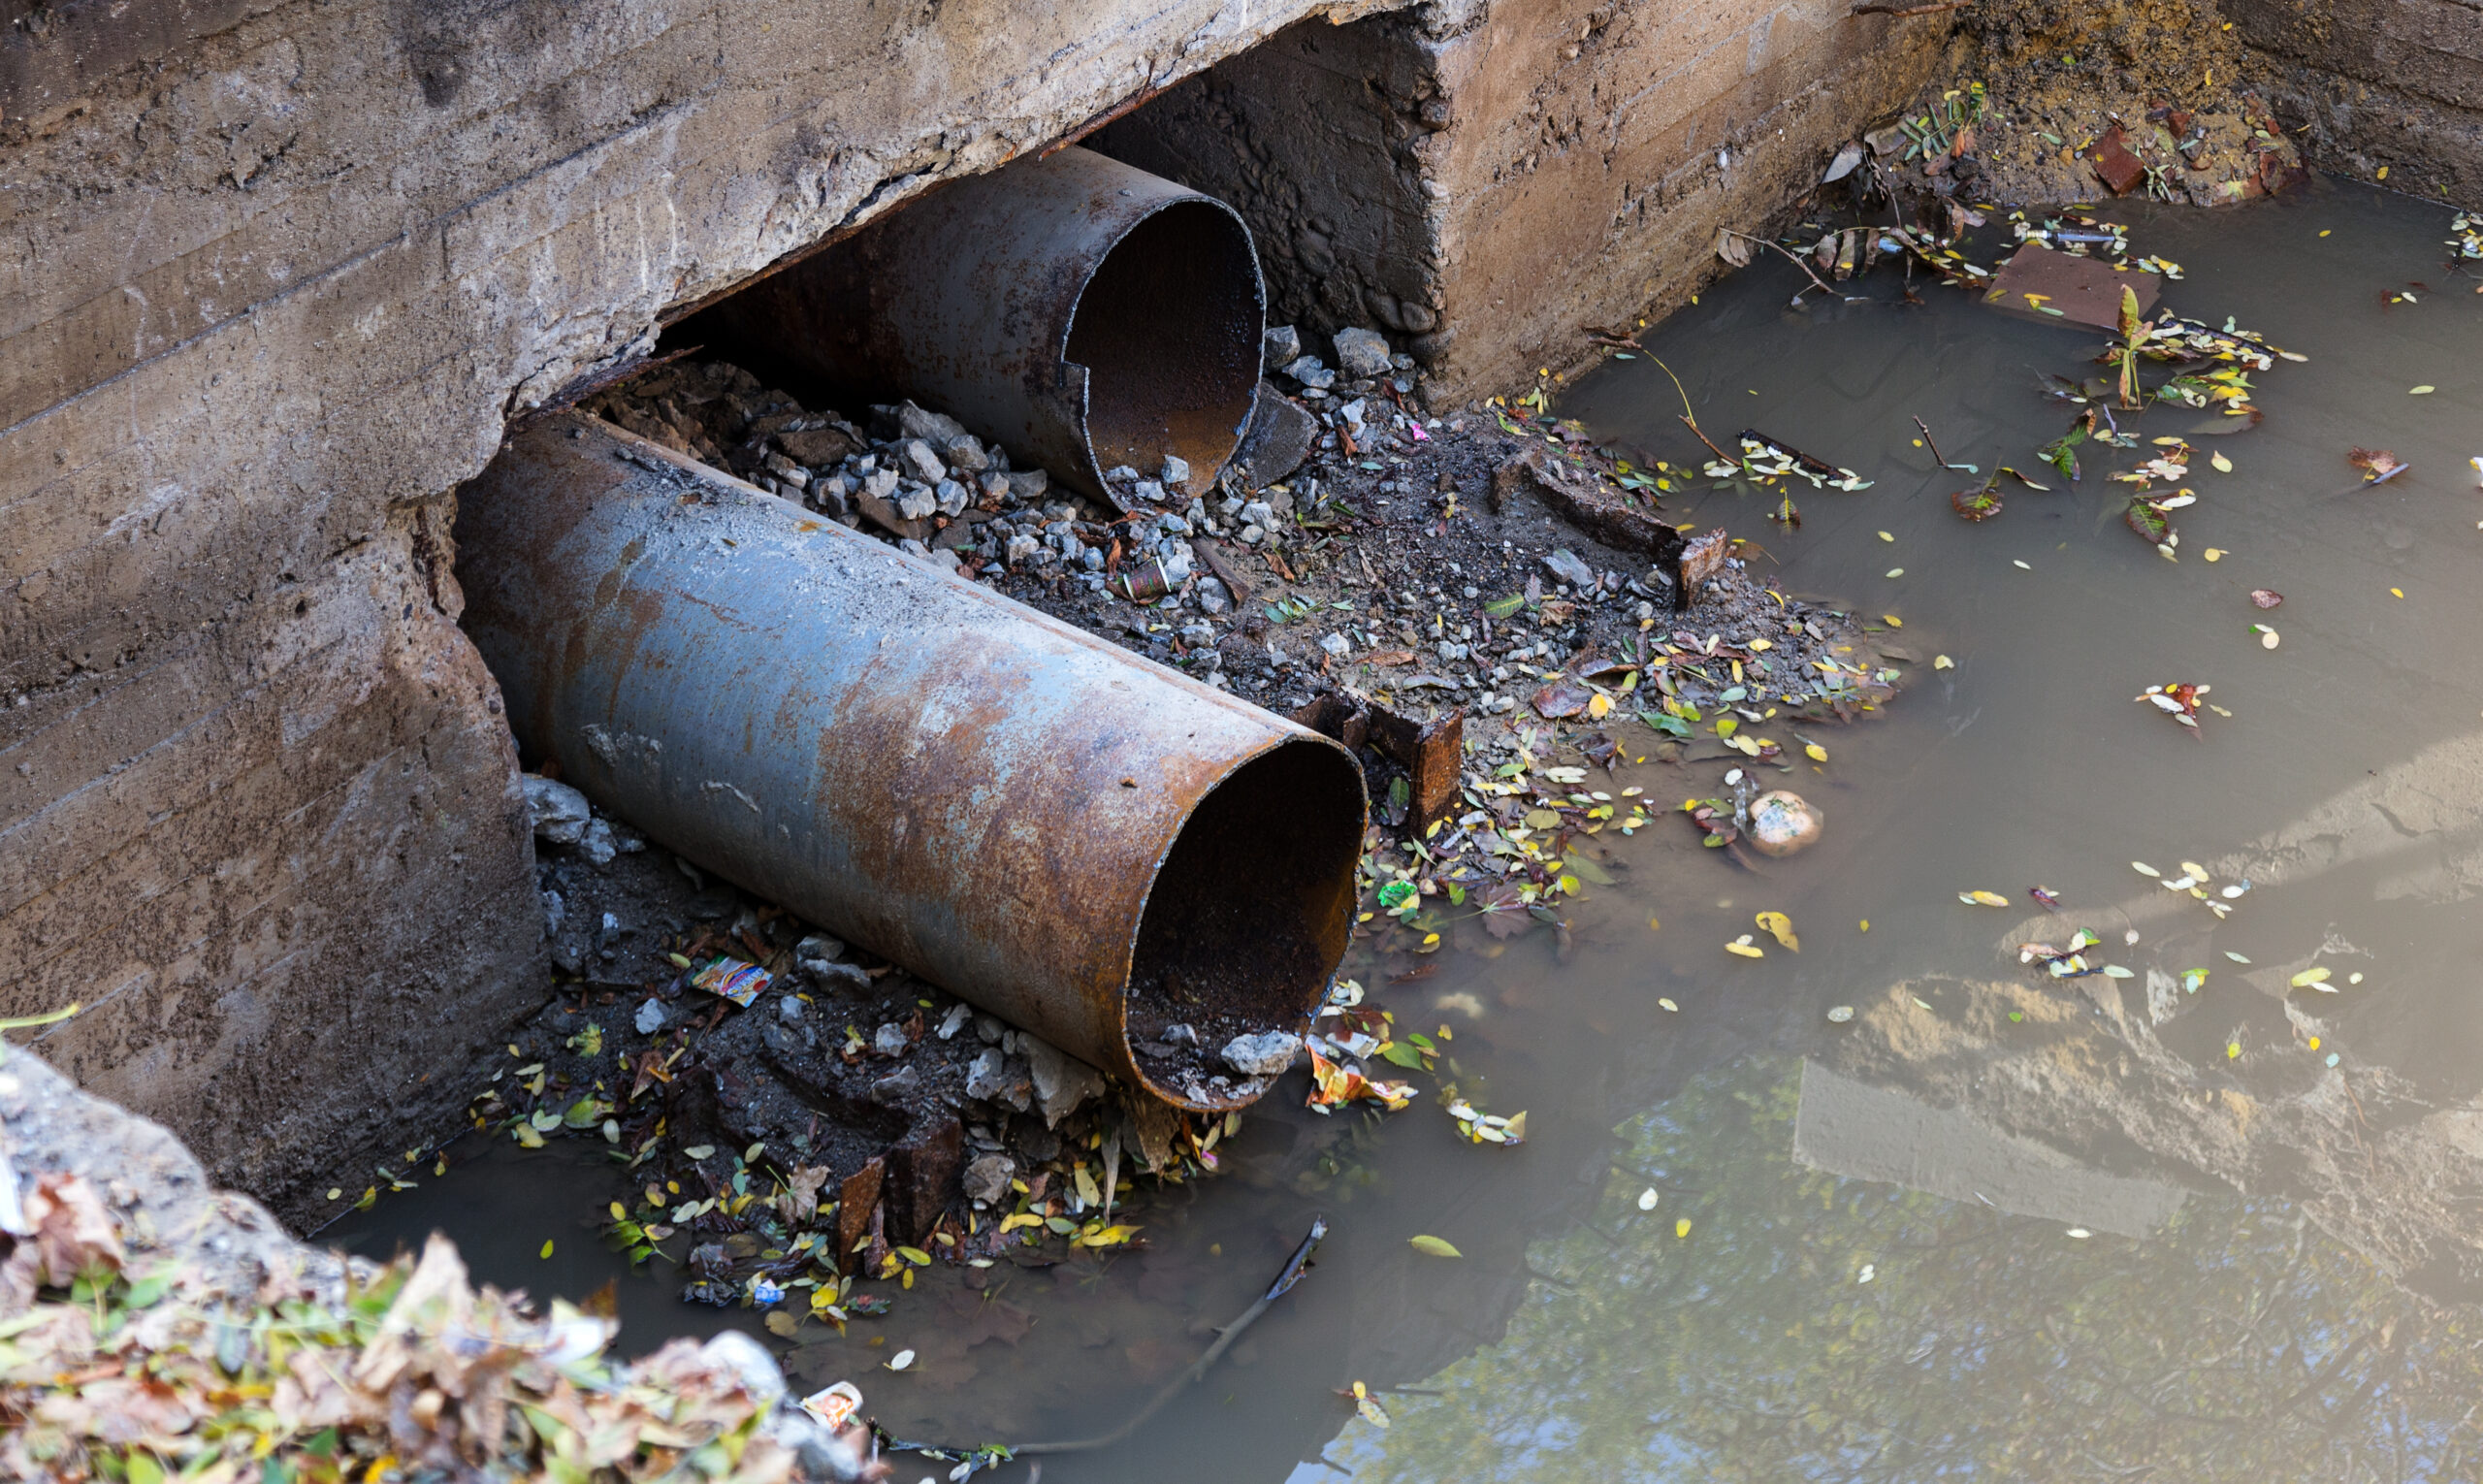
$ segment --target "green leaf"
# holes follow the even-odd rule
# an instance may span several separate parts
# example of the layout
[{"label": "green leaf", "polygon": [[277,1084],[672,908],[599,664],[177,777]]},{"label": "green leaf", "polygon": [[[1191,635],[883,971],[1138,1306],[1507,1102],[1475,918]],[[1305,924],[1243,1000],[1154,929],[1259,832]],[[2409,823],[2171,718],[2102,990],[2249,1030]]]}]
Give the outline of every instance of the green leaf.
[{"label": "green leaf", "polygon": [[1505,619],[1513,615],[1523,607],[1525,600],[1522,594],[1513,594],[1485,604],[1484,612],[1489,616],[1498,619]]},{"label": "green leaf", "polygon": [[1417,1235],[1408,1240],[1415,1249],[1428,1255],[1449,1258],[1462,1258],[1462,1254],[1453,1244],[1438,1237],[1427,1235]]},{"label": "green leaf", "polygon": [[1425,1063],[1419,1050],[1403,1042],[1390,1042],[1378,1048],[1378,1052],[1383,1058],[1399,1066],[1413,1070],[1425,1070]]}]

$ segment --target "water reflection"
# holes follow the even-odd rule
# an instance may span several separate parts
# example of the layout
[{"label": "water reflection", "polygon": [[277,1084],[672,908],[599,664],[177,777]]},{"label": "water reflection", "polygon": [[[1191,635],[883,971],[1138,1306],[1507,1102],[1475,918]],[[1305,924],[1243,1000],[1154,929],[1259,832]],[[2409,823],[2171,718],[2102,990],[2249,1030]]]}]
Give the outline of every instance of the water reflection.
[{"label": "water reflection", "polygon": [[[1945,288],[1905,306],[1887,276],[1861,283],[1878,303],[1789,311],[1791,271],[1757,264],[1649,337],[1713,427],[1758,426],[1880,481],[1866,494],[1803,493],[1800,531],[1770,531],[1762,500],[1693,488],[1668,513],[1760,538],[1783,583],[1901,618],[1913,674],[1885,718],[1823,735],[1831,760],[1787,778],[1827,814],[1822,843],[1753,875],[1662,824],[1610,847],[1565,959],[1542,934],[1501,945],[1475,931],[1434,959],[1354,966],[1403,1026],[1455,1030],[1445,1073],[1484,1107],[1531,1113],[1524,1149],[1466,1145],[1429,1099],[1395,1118],[1323,1117],[1272,1099],[1225,1148],[1230,1178],[1138,1196],[1147,1252],[973,1274],[936,1271],[887,1315],[789,1352],[801,1380],[855,1378],[891,1430],[964,1443],[1110,1432],[1251,1302],[1317,1212],[1336,1223],[1319,1266],[1199,1387],[1122,1448],[1048,1464],[1047,1480],[1331,1478],[1321,1449],[1359,1479],[2472,1478],[2483,1285],[2483,1002],[2468,992],[2483,885],[2483,651],[2467,641],[2479,510],[2460,473],[2483,418],[2483,296],[2438,295],[2385,312],[2380,290],[2435,274],[2446,211],[2376,193],[2324,188],[2302,200],[2208,214],[2139,211],[2138,246],[2188,265],[2166,303],[2214,323],[2228,315],[2312,358],[2262,378],[2263,426],[2217,441],[2236,472],[2201,475],[2175,564],[2119,528],[2127,489],[2090,476],[1964,524],[1908,421],[1925,417],[1951,459],[2020,465],[2069,420],[2035,381],[2086,369],[2097,336],[2001,315]],[[544,1236],[586,1251],[601,1171],[545,1180],[544,1156],[502,1156],[381,1205],[364,1238],[448,1226],[485,1277],[577,1293],[602,1280],[536,1258]],[[1564,408],[1646,459],[1694,457],[1669,379],[1639,360],[1587,377]],[[1614,778],[1666,800],[1716,794],[1730,758],[1713,744]],[[2208,681],[2228,710],[2195,742],[2129,697],[2169,679]],[[2130,978],[2049,979],[2015,949],[2083,928]],[[682,1307],[640,1278],[624,1343],[755,1314]],[[2226,918],[2130,870],[2133,859],[2251,884]],[[1746,961],[1722,952],[1761,911],[1790,913],[1803,948]],[[2353,445],[2388,445],[2419,472],[2340,501]],[[2284,592],[2274,652],[2250,629],[2257,587]],[[1353,1420],[1352,1381],[1381,1387],[1392,1429]],[[2334,967],[2339,994],[2292,985],[2316,965]],[[1465,1256],[1424,1258],[1407,1242],[1430,1233]],[[1965,889],[1997,890],[2013,910],[1961,905]],[[2199,433],[2178,408],[2142,433]],[[2028,901],[2037,882],[2062,894],[2059,917]]]},{"label": "water reflection", "polygon": [[[2470,1311],[2423,1304],[2281,1202],[2212,1196],[2183,1201],[2146,1242],[2014,1216],[1995,1209],[1807,1168],[1790,1157],[1805,1089],[1804,1063],[1764,1054],[1697,1077],[1682,1093],[1626,1126],[1616,1169],[1593,1219],[1527,1253],[1542,1280],[1500,1342],[1389,1399],[1391,1430],[1354,1421],[1328,1455],[1365,1481],[1598,1479],[2269,1478],[2395,1479],[2469,1477],[2483,1444],[2472,1403],[2483,1391],[2482,1333]],[[1637,1199],[1650,1186],[1663,1194],[1651,1212]]]}]

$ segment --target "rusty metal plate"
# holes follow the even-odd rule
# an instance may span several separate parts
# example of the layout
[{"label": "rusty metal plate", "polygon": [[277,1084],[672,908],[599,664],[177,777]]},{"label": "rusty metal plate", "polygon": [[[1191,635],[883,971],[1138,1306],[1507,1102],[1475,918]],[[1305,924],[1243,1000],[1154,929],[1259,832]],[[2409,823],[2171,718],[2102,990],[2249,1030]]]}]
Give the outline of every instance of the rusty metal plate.
[{"label": "rusty metal plate", "polygon": [[2158,274],[2133,269],[2120,269],[2097,259],[2066,253],[2030,242],[2020,247],[1995,277],[1984,301],[2002,307],[2108,330],[2117,330],[2123,288],[2134,290],[2142,316],[2153,307],[2162,284]]}]

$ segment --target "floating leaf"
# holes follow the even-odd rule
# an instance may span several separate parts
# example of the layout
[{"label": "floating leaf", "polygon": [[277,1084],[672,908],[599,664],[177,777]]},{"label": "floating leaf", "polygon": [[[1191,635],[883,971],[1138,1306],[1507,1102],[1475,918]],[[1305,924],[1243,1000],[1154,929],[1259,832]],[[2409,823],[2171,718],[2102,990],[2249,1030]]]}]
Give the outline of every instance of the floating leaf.
[{"label": "floating leaf", "polygon": [[1725,945],[1725,951],[1736,955],[1751,958],[1763,958],[1764,951],[1755,945],[1751,934],[1743,934],[1736,940]]},{"label": "floating leaf", "polygon": [[2331,970],[2325,966],[2315,966],[2293,975],[2289,981],[2290,986],[2296,988],[2314,987],[2323,992],[2332,993],[2338,992],[2327,983],[2331,978]]},{"label": "floating leaf", "polygon": [[1804,749],[1805,755],[1815,761],[1823,763],[1828,760],[1828,754],[1823,747],[1816,743],[1804,743]]},{"label": "floating leaf", "polygon": [[1960,893],[1960,900],[1965,903],[1992,907],[2008,907],[2009,899],[1999,893],[1978,889]]},{"label": "floating leaf", "polygon": [[1636,1199],[1637,1209],[1643,1211],[1650,1211],[1656,1209],[1660,1201],[1660,1192],[1654,1187],[1650,1186],[1643,1190]]},{"label": "floating leaf", "polygon": [[2134,869],[2141,874],[2152,878],[2160,878],[2161,874],[2157,869],[2144,862],[2134,860],[2131,863]]},{"label": "floating leaf", "polygon": [[1791,928],[1789,916],[1780,912],[1761,912],[1755,917],[1756,923],[1761,929],[1771,934],[1782,946],[1798,952],[1800,948],[1799,939]]},{"label": "floating leaf", "polygon": [[1364,1382],[1357,1380],[1352,1384],[1358,1411],[1364,1418],[1382,1430],[1390,1427],[1390,1418],[1369,1392]]},{"label": "floating leaf", "polygon": [[1659,1006],[1669,1013],[1678,1013],[1679,1007],[1674,1001],[1667,997],[1660,997],[1658,1001]]},{"label": "floating leaf", "polygon": [[916,1357],[916,1351],[910,1348],[901,1350],[887,1363],[887,1369],[896,1372],[910,1369]]},{"label": "floating leaf", "polygon": [[1462,1258],[1462,1254],[1453,1244],[1438,1237],[1427,1235],[1418,1235],[1409,1239],[1409,1244],[1419,1251],[1428,1255],[1448,1258]]},{"label": "floating leaf", "polygon": [[1693,1226],[1692,1218],[1687,1217],[1678,1218],[1675,1225],[1676,1239],[1686,1239]]},{"label": "floating leaf", "polygon": [[1842,1024],[1851,1021],[1854,1016],[1854,1008],[1851,1006],[1838,1006],[1830,1009],[1826,1014],[1826,1018],[1832,1023]]},{"label": "floating leaf", "polygon": [[1935,670],[1947,670],[1954,667],[1954,662],[1951,657],[1943,654],[1935,657],[1933,666]]},{"label": "floating leaf", "polygon": [[2267,589],[2252,590],[2250,597],[2254,605],[2264,610],[2275,608],[2283,602],[2282,596]]}]

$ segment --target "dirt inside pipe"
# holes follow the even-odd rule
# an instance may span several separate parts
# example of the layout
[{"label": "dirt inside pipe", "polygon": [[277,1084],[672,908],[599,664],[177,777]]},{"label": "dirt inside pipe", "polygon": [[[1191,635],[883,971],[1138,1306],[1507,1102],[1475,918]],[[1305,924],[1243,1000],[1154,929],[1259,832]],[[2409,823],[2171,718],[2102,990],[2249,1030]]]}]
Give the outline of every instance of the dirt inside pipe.
[{"label": "dirt inside pipe", "polygon": [[1153,478],[1170,453],[1190,464],[1194,489],[1202,489],[1236,447],[1255,399],[1263,314],[1255,260],[1247,231],[1230,211],[1205,201],[1183,201],[1150,216],[1126,235],[1106,257],[1080,295],[1066,344],[1066,359],[1090,371],[1086,436],[1102,471],[1124,465]]},{"label": "dirt inside pipe", "polygon": [[1330,744],[1288,742],[1239,768],[1199,804],[1173,847],[1149,895],[1138,933],[1127,1002],[1127,1034],[1139,1070],[1160,1092],[1203,1106],[1232,1106],[1258,1096],[1267,1080],[1245,1077],[1223,1062],[1221,1052],[1238,1035],[1299,1030],[1344,949],[1363,816],[1360,781],[1350,758]]}]

